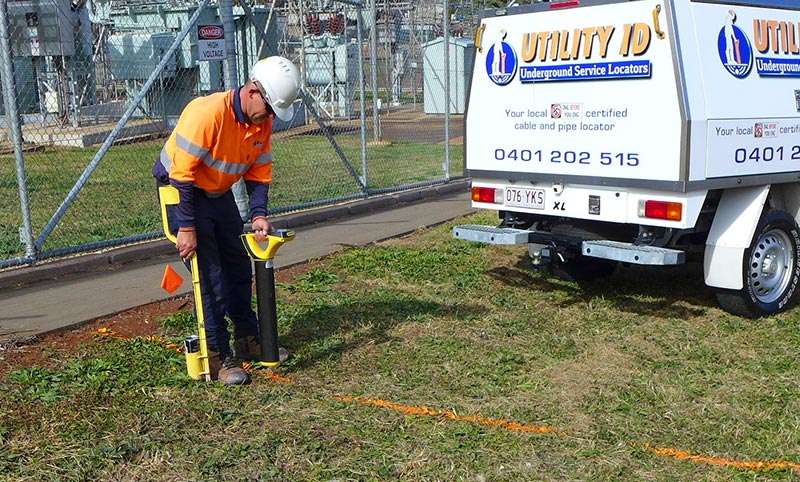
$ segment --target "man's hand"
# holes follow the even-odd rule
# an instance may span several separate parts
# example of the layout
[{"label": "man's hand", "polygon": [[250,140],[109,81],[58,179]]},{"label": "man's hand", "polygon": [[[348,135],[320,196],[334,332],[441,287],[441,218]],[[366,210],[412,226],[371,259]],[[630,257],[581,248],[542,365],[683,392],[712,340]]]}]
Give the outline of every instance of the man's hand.
[{"label": "man's hand", "polygon": [[178,232],[176,246],[179,252],[180,257],[184,260],[187,260],[194,255],[197,247],[197,238],[194,229],[180,229]]},{"label": "man's hand", "polygon": [[260,243],[266,241],[266,240],[271,228],[270,224],[266,218],[262,217],[258,217],[253,220],[252,225],[253,232],[254,232],[256,241]]}]

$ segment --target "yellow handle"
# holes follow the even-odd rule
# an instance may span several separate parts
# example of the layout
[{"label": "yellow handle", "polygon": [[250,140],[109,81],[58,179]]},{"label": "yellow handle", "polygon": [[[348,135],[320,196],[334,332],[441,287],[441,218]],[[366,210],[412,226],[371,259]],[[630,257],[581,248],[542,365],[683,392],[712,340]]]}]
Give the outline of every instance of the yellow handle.
[{"label": "yellow handle", "polygon": [[209,355],[205,328],[204,313],[201,288],[200,283],[200,274],[197,254],[195,253],[191,258],[191,263],[190,261],[197,326],[200,348],[199,356],[201,372],[194,375],[204,378],[207,381],[211,381],[211,375],[209,359]]},{"label": "yellow handle", "polygon": [[661,30],[659,18],[659,15],[661,11],[661,6],[659,3],[654,9],[652,14],[653,18],[654,26],[654,30],[657,35],[659,39],[665,39],[665,33]]},{"label": "yellow handle", "polygon": [[[211,380],[209,357],[204,320],[204,315],[200,282],[200,274],[198,261],[196,253],[191,257],[190,263],[198,333],[200,348],[200,352],[186,355],[187,370],[190,377],[194,379],[203,379],[207,382]],[[166,237],[173,243],[177,243],[177,237],[170,231],[167,214],[167,206],[179,204],[180,198],[178,190],[170,185],[158,187],[162,221],[162,228]]]},{"label": "yellow handle", "polygon": [[477,48],[478,52],[482,53],[483,52],[482,45],[482,37],[486,27],[486,25],[482,23],[478,29],[476,30],[475,37],[475,44]]},{"label": "yellow handle", "polygon": [[162,228],[166,237],[173,243],[177,243],[177,238],[170,230],[167,215],[167,206],[179,204],[179,193],[177,189],[170,185],[165,186],[161,186],[158,188],[162,222]]},{"label": "yellow handle", "polygon": [[241,234],[241,238],[248,255],[254,260],[261,261],[265,261],[273,259],[279,248],[287,242],[293,240],[295,235],[293,231],[285,231],[283,236],[268,235],[267,240],[266,247],[263,247],[256,241],[254,233]]}]

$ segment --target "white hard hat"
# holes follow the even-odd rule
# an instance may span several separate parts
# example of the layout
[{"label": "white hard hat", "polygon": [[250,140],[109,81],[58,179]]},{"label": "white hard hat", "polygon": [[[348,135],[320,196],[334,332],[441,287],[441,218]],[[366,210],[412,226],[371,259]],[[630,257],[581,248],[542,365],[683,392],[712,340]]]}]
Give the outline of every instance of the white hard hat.
[{"label": "white hard hat", "polygon": [[278,56],[271,56],[255,62],[251,70],[251,78],[259,88],[278,118],[287,121],[291,120],[294,112],[293,105],[298,96],[300,88],[300,75],[296,66],[288,59]]}]

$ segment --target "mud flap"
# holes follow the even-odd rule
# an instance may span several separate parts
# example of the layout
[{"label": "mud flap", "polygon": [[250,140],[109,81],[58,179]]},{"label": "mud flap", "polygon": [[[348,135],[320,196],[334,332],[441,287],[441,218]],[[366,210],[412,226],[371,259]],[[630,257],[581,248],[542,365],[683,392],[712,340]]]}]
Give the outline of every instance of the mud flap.
[{"label": "mud flap", "polygon": [[755,231],[767,200],[771,185],[725,190],[716,211],[710,232],[706,243],[704,259],[704,277],[706,285],[713,287],[738,290],[743,288],[742,267],[744,251],[750,246]]}]

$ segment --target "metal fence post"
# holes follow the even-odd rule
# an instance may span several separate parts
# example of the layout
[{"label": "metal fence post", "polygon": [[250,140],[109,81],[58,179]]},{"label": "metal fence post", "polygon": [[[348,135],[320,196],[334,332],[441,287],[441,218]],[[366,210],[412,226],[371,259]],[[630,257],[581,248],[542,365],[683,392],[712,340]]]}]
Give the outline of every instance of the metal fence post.
[{"label": "metal fence post", "polygon": [[411,78],[412,85],[413,101],[412,99],[413,109],[415,112],[417,108],[417,85],[416,81],[417,73],[416,40],[416,27],[415,23],[416,13],[416,7],[410,11],[410,26],[411,30],[410,37],[410,47],[412,67],[412,80]]},{"label": "metal fence post", "polygon": [[360,6],[356,6],[357,22],[358,61],[359,79],[360,115],[360,131],[361,153],[362,177],[362,184],[368,187],[368,172],[366,142],[366,123],[365,100],[365,83],[364,72],[363,49],[362,26],[363,28],[362,10]]},{"label": "metal fence post", "polygon": [[450,112],[451,93],[450,89],[451,85],[450,79],[451,75],[450,68],[450,57],[449,53],[450,47],[449,22],[449,4],[448,0],[443,0],[444,12],[443,23],[444,45],[445,90],[445,117],[444,121],[445,151],[445,156],[443,166],[444,173],[446,181],[450,179]]},{"label": "metal fence post", "polygon": [[305,7],[304,0],[299,0],[299,19],[301,36],[300,41],[300,72],[301,90],[305,92],[306,86],[306,57],[305,52],[306,28]]},{"label": "metal fence post", "polygon": [[370,4],[371,8],[371,30],[370,34],[371,38],[370,42],[371,72],[371,78],[373,98],[373,141],[380,141],[381,137],[381,133],[378,108],[377,65],[378,67],[377,52],[377,17],[376,4],[377,0],[371,0]]},{"label": "metal fence post", "polygon": [[219,0],[218,5],[218,13],[224,29],[224,42],[226,55],[224,61],[225,73],[224,80],[226,89],[233,89],[238,87],[237,55],[235,35],[236,31],[233,16],[233,4],[232,0]]},{"label": "metal fence post", "polygon": [[[233,4],[232,0],[220,0],[218,3],[218,13],[223,25],[224,33],[224,41],[226,54],[224,63],[225,69],[224,81],[226,90],[238,89],[239,83],[237,65],[237,53],[235,36],[236,32],[235,23],[233,19]],[[244,221],[249,217],[249,200],[245,183],[241,179],[233,185],[232,190],[234,197],[240,216]]]},{"label": "metal fence post", "polygon": [[3,1],[0,4],[0,45],[2,61],[2,83],[5,108],[5,120],[11,134],[16,164],[16,172],[23,225],[21,234],[25,245],[26,257],[34,259],[36,255],[31,222],[27,181],[23,151],[23,139],[15,92],[15,80],[11,55],[9,35],[9,28],[7,12],[7,2]]},{"label": "metal fence post", "polygon": [[192,28],[196,25],[198,19],[210,0],[200,0],[197,9],[169,47],[160,61],[140,90],[128,106],[122,116],[85,169],[62,203],[53,215],[35,242],[36,249],[41,249],[48,237],[56,227],[98,166],[100,162],[135,111],[137,109],[165,68],[169,60],[175,53]]}]

